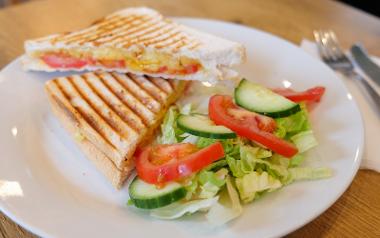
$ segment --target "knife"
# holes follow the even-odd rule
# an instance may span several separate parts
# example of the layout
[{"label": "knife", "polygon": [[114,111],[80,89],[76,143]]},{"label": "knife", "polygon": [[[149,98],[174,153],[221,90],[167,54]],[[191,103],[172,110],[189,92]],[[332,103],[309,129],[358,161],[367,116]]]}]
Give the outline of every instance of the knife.
[{"label": "knife", "polygon": [[360,45],[356,44],[351,47],[351,53],[354,59],[359,66],[369,78],[371,78],[379,87],[380,85],[380,67],[371,60],[365,51],[365,49]]}]

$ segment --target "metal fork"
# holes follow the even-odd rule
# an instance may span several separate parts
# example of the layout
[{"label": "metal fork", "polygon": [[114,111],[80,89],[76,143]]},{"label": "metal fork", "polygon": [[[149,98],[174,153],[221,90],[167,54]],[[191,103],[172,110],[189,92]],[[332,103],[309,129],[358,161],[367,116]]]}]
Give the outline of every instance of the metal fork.
[{"label": "metal fork", "polygon": [[352,63],[348,57],[344,53],[341,49],[336,36],[333,31],[314,31],[314,35],[318,48],[319,53],[323,61],[327,64],[334,70],[338,71],[347,77],[353,79],[357,82],[361,84],[364,89],[367,90],[368,94],[372,100],[375,107],[379,116],[380,116],[380,96],[374,88],[361,76],[354,71],[354,67]]}]

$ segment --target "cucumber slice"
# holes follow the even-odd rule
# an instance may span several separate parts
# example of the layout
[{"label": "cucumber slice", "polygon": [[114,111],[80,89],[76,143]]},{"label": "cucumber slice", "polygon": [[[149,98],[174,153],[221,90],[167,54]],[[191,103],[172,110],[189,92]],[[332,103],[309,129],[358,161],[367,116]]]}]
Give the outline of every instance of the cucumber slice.
[{"label": "cucumber slice", "polygon": [[133,202],[136,207],[144,209],[152,209],[162,207],[168,205],[181,199],[185,197],[186,193],[186,189],[181,185],[179,183],[173,182],[166,184],[167,185],[159,190],[154,184],[149,184],[136,177],[132,182],[129,187],[129,194],[130,198]]},{"label": "cucumber slice", "polygon": [[180,115],[177,120],[177,126],[182,130],[190,134],[202,137],[216,139],[223,139],[236,138],[236,134],[229,129],[223,126],[219,126],[214,124],[206,115],[198,114],[192,114],[190,115]]},{"label": "cucumber slice", "polygon": [[252,111],[275,118],[286,117],[298,112],[302,109],[299,104],[295,103],[280,95],[275,93],[267,88],[255,83],[247,81],[246,79],[242,79],[239,84],[235,91],[234,95],[236,104],[250,111]]}]

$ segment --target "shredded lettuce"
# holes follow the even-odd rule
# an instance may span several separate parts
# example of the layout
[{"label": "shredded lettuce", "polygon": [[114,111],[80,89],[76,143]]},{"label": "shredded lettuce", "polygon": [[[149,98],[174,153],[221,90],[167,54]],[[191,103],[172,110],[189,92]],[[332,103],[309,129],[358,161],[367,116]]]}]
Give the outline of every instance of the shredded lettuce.
[{"label": "shredded lettuce", "polygon": [[188,200],[196,198],[197,199],[201,198],[204,199],[214,197],[221,189],[225,184],[227,174],[228,176],[228,171],[226,168],[222,168],[215,172],[211,170],[203,169],[191,179],[189,181],[186,185],[187,193],[186,199]]},{"label": "shredded lettuce", "polygon": [[218,226],[224,224],[240,215],[243,211],[240,201],[247,203],[259,198],[266,193],[274,191],[297,180],[329,178],[333,174],[330,168],[319,168],[299,167],[305,159],[304,152],[314,147],[318,144],[311,128],[305,104],[301,103],[301,111],[287,117],[276,119],[277,128],[274,135],[294,143],[298,149],[299,153],[290,159],[282,156],[242,138],[228,139],[213,139],[195,136],[184,132],[177,127],[176,120],[180,114],[189,115],[192,111],[192,104],[187,104],[180,108],[174,106],[170,108],[164,119],[161,129],[162,135],[159,139],[159,143],[163,144],[184,143],[191,143],[202,149],[218,141],[223,145],[225,157],[211,164],[186,180],[183,184],[188,192],[185,199],[162,208],[155,209],[151,212],[152,216],[163,219],[173,219],[202,210],[209,210],[206,216],[210,223]]},{"label": "shredded lettuce", "polygon": [[206,217],[210,224],[215,226],[219,226],[224,224],[232,220],[241,215],[243,209],[240,203],[239,195],[234,186],[230,177],[227,177],[226,182],[226,188],[221,193],[219,201],[212,206],[209,211],[206,215]]},{"label": "shredded lettuce", "polygon": [[304,167],[300,167],[298,168],[290,168],[289,171],[290,175],[290,179],[291,181],[302,180],[312,180],[319,179],[328,178],[332,176],[332,170],[329,168],[323,168],[325,167],[317,168]]},{"label": "shredded lettuce", "polygon": [[152,210],[150,213],[151,216],[154,217],[162,219],[175,219],[180,217],[186,214],[190,214],[194,213],[198,211],[206,211],[217,202],[219,197],[217,196],[207,199],[199,199],[190,201],[182,202],[184,201],[178,202],[176,202],[164,207]]},{"label": "shredded lettuce", "polygon": [[198,175],[198,179],[200,186],[200,192],[198,196],[200,198],[209,198],[213,197],[218,193],[220,189],[225,183],[226,175],[228,174],[228,170],[224,168],[223,168],[216,172],[202,170]]},{"label": "shredded lettuce", "polygon": [[192,104],[189,103],[180,108],[176,106],[170,107],[164,118],[163,122],[161,126],[161,135],[157,140],[159,144],[172,144],[181,142],[186,143],[191,143],[196,144],[199,137],[186,133],[185,133],[180,129],[177,126],[176,120],[180,114],[189,115],[192,111]]},{"label": "shredded lettuce", "polygon": [[198,148],[203,148],[207,147],[216,142],[220,142],[222,145],[224,149],[225,154],[228,155],[235,155],[239,153],[239,150],[241,142],[240,143],[239,139],[213,139],[201,137],[200,136],[196,144]]},{"label": "shredded lettuce", "polygon": [[279,118],[275,119],[277,127],[277,129],[275,133],[278,137],[283,138],[288,138],[295,134],[296,134],[303,131],[310,130],[310,123],[308,118],[308,114],[305,103],[300,103],[301,109],[302,110],[290,116],[282,118]]},{"label": "shredded lettuce", "polygon": [[249,146],[240,146],[240,159],[236,159],[231,156],[227,156],[226,159],[233,176],[236,177],[241,177],[254,171],[266,171],[276,178],[279,177],[287,176],[288,159],[281,157],[277,155],[272,156],[271,152],[262,148]]},{"label": "shredded lettuce", "polygon": [[236,179],[236,185],[240,195],[241,200],[246,203],[250,202],[255,199],[257,193],[265,191],[270,192],[282,187],[282,183],[277,179],[273,177],[266,172],[262,172],[261,174],[257,172],[252,172],[241,177]]},{"label": "shredded lettuce", "polygon": [[214,162],[208,166],[203,169],[206,170],[210,170],[214,171],[221,168],[226,166],[227,165],[227,161],[225,159],[221,159],[219,160],[218,160]]},{"label": "shredded lettuce", "polygon": [[302,164],[303,160],[304,162],[305,156],[302,154],[297,154],[291,158],[289,165],[289,167],[297,167]]},{"label": "shredded lettuce", "polygon": [[161,144],[171,144],[178,143],[178,140],[176,136],[176,120],[179,114],[178,109],[177,107],[173,106],[171,107],[170,107],[164,118],[163,122],[161,126],[161,135],[158,139],[158,143]]},{"label": "shredded lettuce", "polygon": [[318,145],[318,143],[313,133],[313,131],[309,130],[305,131],[303,131],[291,137],[291,139],[294,143],[298,149],[299,153],[302,153]]}]

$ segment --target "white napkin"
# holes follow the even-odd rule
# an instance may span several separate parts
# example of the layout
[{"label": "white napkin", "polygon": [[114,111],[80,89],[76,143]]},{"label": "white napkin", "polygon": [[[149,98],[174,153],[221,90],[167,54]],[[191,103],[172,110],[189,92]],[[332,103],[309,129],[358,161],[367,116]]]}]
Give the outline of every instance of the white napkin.
[{"label": "white napkin", "polygon": [[[337,73],[349,90],[356,101],[361,112],[363,118],[365,130],[365,135],[364,150],[363,157],[361,165],[361,169],[370,169],[375,171],[380,172],[380,119],[377,115],[374,109],[365,96],[365,94],[353,80],[345,78],[345,77],[338,73]],[[300,47],[308,53],[313,56],[320,60],[317,47],[315,43],[305,39],[303,39]],[[380,59],[375,57],[371,57],[376,64],[380,65]],[[366,78],[362,71],[357,67],[355,67],[356,72],[360,74]],[[379,91],[379,87],[369,80],[366,80],[372,85]]]}]

